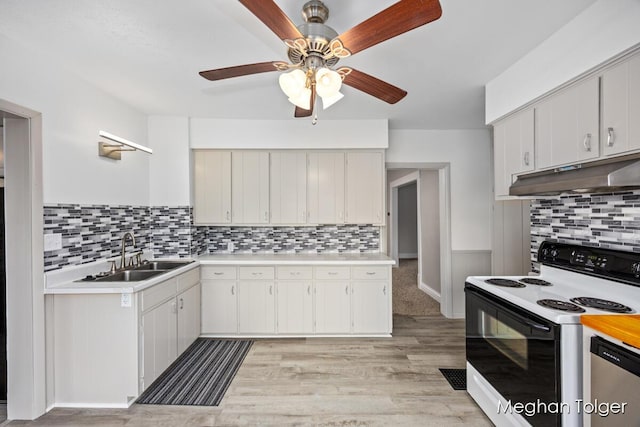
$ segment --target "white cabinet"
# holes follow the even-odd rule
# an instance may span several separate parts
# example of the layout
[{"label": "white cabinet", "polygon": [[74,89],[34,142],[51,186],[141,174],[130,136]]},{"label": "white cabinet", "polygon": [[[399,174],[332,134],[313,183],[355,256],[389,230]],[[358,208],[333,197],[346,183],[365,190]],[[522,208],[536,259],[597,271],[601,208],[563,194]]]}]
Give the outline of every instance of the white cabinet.
[{"label": "white cabinet", "polygon": [[313,285],[312,278],[313,276],[312,267],[308,266],[279,266],[277,269],[277,333],[282,334],[298,334],[307,335],[313,333]]},{"label": "white cabinet", "polygon": [[226,151],[196,150],[193,155],[194,159],[194,223],[199,224],[222,224],[231,222],[231,152]]},{"label": "white cabinet", "polygon": [[345,156],[343,152],[309,152],[308,157],[307,184],[308,210],[308,222],[318,224],[340,224],[345,222],[344,214],[345,208]]},{"label": "white cabinet", "polygon": [[384,166],[383,154],[379,152],[348,152],[346,156],[346,197],[347,205],[345,222],[350,223],[382,224],[384,218],[383,214],[384,206],[383,200],[384,184],[383,170]]},{"label": "white cabinet", "polygon": [[353,319],[353,330],[363,334],[372,333],[379,333],[383,331],[391,332],[390,328],[391,312],[390,299],[388,293],[390,290],[386,281],[373,280],[369,281],[356,281],[352,283]]},{"label": "white cabinet", "polygon": [[349,280],[343,281],[317,281],[315,287],[315,331],[319,334],[346,334],[351,332],[351,308],[350,285]]},{"label": "white cabinet", "polygon": [[233,151],[232,156],[232,190],[231,194],[232,204],[232,223],[237,224],[264,224],[269,223],[269,153],[258,151]]},{"label": "white cabinet", "polygon": [[[201,281],[202,291],[202,334],[236,334],[238,330],[237,297],[236,284],[236,280],[205,280],[204,277]],[[203,272],[209,267],[202,267],[203,275],[208,273]]]},{"label": "white cabinet", "polygon": [[256,280],[250,281],[238,281],[238,325],[240,334],[271,334],[275,333],[275,284],[271,281]]},{"label": "white cabinet", "polygon": [[201,286],[198,284],[183,292],[177,296],[177,326],[178,354],[180,354],[185,350],[200,336],[201,318],[201,307],[200,292]]},{"label": "white cabinet", "polygon": [[178,356],[176,343],[177,337],[176,306],[176,302],[172,299],[147,312],[142,315],[143,343],[143,388],[147,388],[171,363]]},{"label": "white cabinet", "polygon": [[534,167],[534,109],[529,109],[515,114],[494,125],[494,172],[495,180],[494,189],[496,197],[508,196],[514,174],[532,171]]},{"label": "white cabinet", "polygon": [[283,152],[271,152],[270,183],[270,198],[271,224],[302,224],[307,222],[307,157],[306,152],[296,151],[285,151]]},{"label": "white cabinet", "polygon": [[603,154],[607,156],[640,149],[640,90],[640,54],[605,71],[602,76],[602,139]]},{"label": "white cabinet", "polygon": [[541,169],[575,163],[597,158],[599,154],[599,78],[594,77],[569,88],[543,101],[535,107],[535,131],[536,157],[536,168]]}]

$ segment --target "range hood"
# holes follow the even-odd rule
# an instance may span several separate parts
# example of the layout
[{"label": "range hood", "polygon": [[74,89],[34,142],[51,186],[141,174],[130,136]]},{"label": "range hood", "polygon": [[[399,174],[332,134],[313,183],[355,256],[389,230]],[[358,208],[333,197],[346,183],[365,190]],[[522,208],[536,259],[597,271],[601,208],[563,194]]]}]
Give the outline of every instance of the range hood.
[{"label": "range hood", "polygon": [[509,189],[509,194],[515,196],[546,195],[557,195],[563,193],[597,193],[619,191],[640,188],[640,156],[633,155],[562,167],[545,171],[519,176]]}]

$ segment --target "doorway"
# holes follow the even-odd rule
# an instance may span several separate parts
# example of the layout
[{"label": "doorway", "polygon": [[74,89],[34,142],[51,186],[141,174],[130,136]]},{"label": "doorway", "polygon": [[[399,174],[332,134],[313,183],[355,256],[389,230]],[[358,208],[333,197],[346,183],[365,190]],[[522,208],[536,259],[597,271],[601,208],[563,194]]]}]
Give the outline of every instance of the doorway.
[{"label": "doorway", "polygon": [[0,118],[2,122],[4,169],[3,205],[5,217],[4,239],[7,250],[5,254],[6,308],[7,388],[6,413],[7,419],[35,419],[46,411],[45,316],[43,242],[42,147],[42,119],[40,113],[0,99]]}]

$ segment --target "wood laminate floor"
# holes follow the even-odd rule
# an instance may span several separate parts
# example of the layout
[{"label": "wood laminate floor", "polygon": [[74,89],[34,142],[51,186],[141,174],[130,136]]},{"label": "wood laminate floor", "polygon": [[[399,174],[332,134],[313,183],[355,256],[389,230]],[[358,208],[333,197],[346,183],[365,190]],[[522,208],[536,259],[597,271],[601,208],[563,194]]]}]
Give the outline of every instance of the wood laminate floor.
[{"label": "wood laminate floor", "polygon": [[127,410],[87,409],[54,409],[34,422],[13,421],[1,425],[18,426],[217,426],[245,425],[258,426],[310,425],[333,426],[492,426],[490,422],[465,391],[453,391],[439,371],[439,367],[460,368],[465,367],[464,326],[463,320],[450,320],[440,316],[411,317],[397,315],[394,319],[394,333],[392,338],[359,338],[266,339],[255,342],[219,407],[181,407],[146,405],[134,405]]}]

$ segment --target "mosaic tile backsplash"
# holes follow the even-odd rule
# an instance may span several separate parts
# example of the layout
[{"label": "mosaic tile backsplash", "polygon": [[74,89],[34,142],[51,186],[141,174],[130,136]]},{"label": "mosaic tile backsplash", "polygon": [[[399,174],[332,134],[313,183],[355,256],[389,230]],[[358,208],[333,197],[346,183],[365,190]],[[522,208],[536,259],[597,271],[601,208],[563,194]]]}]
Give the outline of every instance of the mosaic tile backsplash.
[{"label": "mosaic tile backsplash", "polygon": [[44,252],[45,272],[73,265],[77,265],[119,255],[121,248],[121,237],[124,232],[131,231],[135,235],[137,248],[152,251],[154,257],[183,257],[213,253],[228,253],[228,242],[234,242],[234,253],[296,253],[379,252],[380,228],[369,225],[358,225],[286,227],[206,227],[193,225],[192,208],[187,206],[175,207],[120,206],[59,204],[44,206],[44,234],[62,234],[62,249]]},{"label": "mosaic tile backsplash", "polygon": [[531,251],[532,261],[537,261],[537,250],[542,241],[547,240],[628,251],[640,252],[640,190],[626,192],[599,194],[575,195],[568,195],[555,198],[533,200],[531,204]]}]

